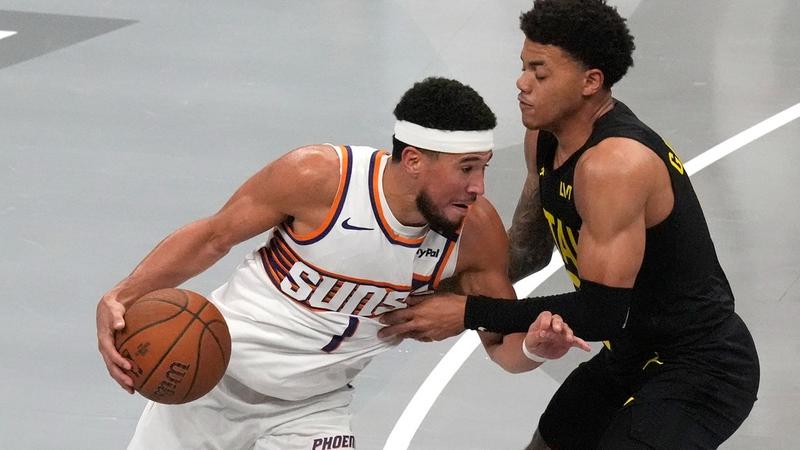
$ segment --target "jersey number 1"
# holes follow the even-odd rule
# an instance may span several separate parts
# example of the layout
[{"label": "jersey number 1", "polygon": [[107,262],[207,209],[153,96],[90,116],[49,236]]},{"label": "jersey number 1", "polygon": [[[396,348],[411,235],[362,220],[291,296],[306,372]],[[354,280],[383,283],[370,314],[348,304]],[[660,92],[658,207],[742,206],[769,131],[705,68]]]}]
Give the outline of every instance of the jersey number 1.
[{"label": "jersey number 1", "polygon": [[327,345],[322,348],[323,351],[328,353],[332,352],[337,349],[346,338],[353,336],[358,326],[359,320],[357,317],[351,316],[349,319],[349,323],[347,327],[341,335],[333,336],[331,340]]}]

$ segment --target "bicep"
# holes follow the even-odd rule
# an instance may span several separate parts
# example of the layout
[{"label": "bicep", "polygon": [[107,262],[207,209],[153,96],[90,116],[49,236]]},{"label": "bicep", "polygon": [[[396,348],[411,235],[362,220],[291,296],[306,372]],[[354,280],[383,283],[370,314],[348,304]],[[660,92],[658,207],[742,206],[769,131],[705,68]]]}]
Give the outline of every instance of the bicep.
[{"label": "bicep", "polygon": [[267,165],[242,184],[223,206],[220,210],[209,218],[209,223],[218,239],[228,245],[234,245],[257,235],[279,224],[289,217],[304,217],[315,211],[322,210],[332,201],[331,186],[335,189],[336,174],[338,161],[331,162],[330,155],[319,154],[319,148],[302,148],[289,153]]},{"label": "bicep", "polygon": [[253,176],[236,191],[220,210],[208,218],[209,225],[213,230],[215,237],[225,246],[232,246],[255,236],[277,225],[288,216],[281,206],[280,202],[267,193],[259,192],[269,187],[271,181],[262,179],[263,175],[259,173]]},{"label": "bicep", "polygon": [[581,229],[577,252],[577,266],[581,278],[612,287],[633,287],[635,280],[643,259],[645,244],[645,235],[644,218],[642,213],[642,217],[632,218],[614,223],[606,218],[599,217],[593,220],[585,220]]},{"label": "bicep", "polygon": [[575,203],[582,221],[578,246],[577,266],[581,278],[612,287],[633,287],[644,257],[646,228],[645,207],[653,181],[648,166],[633,158],[623,160],[601,157],[585,163],[583,168],[577,168],[575,178]]}]

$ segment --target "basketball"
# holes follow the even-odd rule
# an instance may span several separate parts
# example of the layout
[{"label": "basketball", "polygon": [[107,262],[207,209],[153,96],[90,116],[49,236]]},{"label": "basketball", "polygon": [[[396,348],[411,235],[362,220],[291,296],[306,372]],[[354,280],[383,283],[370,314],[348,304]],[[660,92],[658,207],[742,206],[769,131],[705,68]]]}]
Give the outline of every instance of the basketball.
[{"label": "basketball", "polygon": [[153,291],[140,298],[128,307],[124,315],[125,327],[115,333],[115,346],[122,356],[132,361],[132,369],[126,373],[133,378],[135,390],[148,399],[165,404],[177,404],[189,402],[205,395],[220,381],[228,365],[231,351],[231,340],[227,325],[219,310],[202,295],[188,290],[171,288]]}]

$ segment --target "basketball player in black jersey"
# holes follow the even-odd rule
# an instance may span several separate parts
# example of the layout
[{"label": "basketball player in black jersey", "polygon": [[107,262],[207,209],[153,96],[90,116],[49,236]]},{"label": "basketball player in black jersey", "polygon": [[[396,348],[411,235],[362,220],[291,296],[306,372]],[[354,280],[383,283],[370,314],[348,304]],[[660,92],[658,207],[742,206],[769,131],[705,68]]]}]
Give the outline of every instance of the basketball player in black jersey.
[{"label": "basketball player in black jersey", "polygon": [[[526,36],[521,55],[523,71],[517,82],[522,119],[528,130],[525,141],[529,175],[512,224],[512,278],[545,265],[555,241],[576,291],[564,294],[504,303],[488,297],[438,294],[421,301],[417,306],[383,318],[392,325],[384,333],[438,340],[469,328],[507,333],[526,330],[538,313],[545,310],[558,314],[570,324],[576,335],[605,344],[600,353],[574,370],[560,387],[543,414],[529,449],[665,449],[716,448],[740,426],[751,410],[758,390],[759,368],[755,347],[746,326],[734,311],[733,293],[717,258],[704,216],[680,158],[668,143],[635,116],[627,106],[613,97],[610,90],[632,64],[633,40],[623,19],[603,0],[535,0],[533,9],[521,16],[521,27]],[[537,349],[532,345],[524,348],[535,357]]]}]

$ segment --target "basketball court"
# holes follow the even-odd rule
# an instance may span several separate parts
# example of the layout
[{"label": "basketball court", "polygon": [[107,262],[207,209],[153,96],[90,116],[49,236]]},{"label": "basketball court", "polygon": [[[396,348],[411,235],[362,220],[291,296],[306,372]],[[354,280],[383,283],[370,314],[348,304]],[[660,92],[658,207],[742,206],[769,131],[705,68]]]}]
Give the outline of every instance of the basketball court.
[{"label": "basketball court", "polygon": [[[194,219],[213,213],[247,176],[284,152],[305,144],[326,142],[390,148],[394,105],[410,84],[432,74],[456,78],[478,90],[498,116],[495,154],[487,174],[487,195],[509,225],[523,179],[522,137],[515,87],[522,37],[517,18],[532,2],[468,0],[189,2],[171,0],[128,2],[59,2],[51,0],[5,0],[0,11],[0,181],[0,263],[4,310],[0,319],[0,449],[122,449],[127,444],[146,400],[125,394],[108,376],[97,349],[94,320],[96,301],[170,231]],[[793,230],[800,217],[795,201],[800,181],[800,105],[800,3],[793,0],[670,1],[610,0],[625,16],[636,40],[635,65],[613,92],[672,144],[690,170],[723,266],[734,289],[737,310],[750,328],[759,351],[762,371],[759,399],[746,422],[722,449],[796,449],[796,406],[800,401],[800,327],[800,241]],[[360,450],[522,449],[526,444],[548,399],[573,366],[589,357],[574,350],[566,357],[527,374],[510,375],[488,360],[472,334],[438,343],[407,342],[376,359],[355,381],[354,424]],[[257,238],[236,248],[209,271],[184,286],[205,294],[224,281],[245,253],[261,243]],[[566,275],[556,267],[518,287],[522,293],[548,294],[571,289]]]}]

